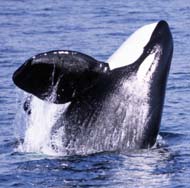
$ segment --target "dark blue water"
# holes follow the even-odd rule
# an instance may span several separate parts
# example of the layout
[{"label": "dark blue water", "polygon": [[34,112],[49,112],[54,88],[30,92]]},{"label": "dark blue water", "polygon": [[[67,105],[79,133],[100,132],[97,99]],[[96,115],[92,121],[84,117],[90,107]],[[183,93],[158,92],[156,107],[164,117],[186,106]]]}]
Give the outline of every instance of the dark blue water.
[{"label": "dark blue water", "polygon": [[[11,0],[1,1],[0,2],[0,187],[109,187],[124,187],[185,188],[190,188],[190,67],[190,4],[189,0],[159,0],[135,1],[91,0],[66,1],[55,0],[37,1]],[[106,60],[128,36],[128,35],[139,27],[162,19],[167,20],[171,28],[174,40],[174,52],[172,64],[167,87],[167,91],[160,133],[160,147],[147,150],[134,151],[124,155],[115,153],[104,153],[87,156],[59,157],[53,157],[36,153],[23,153],[16,150],[18,145],[17,140],[18,136],[24,135],[24,128],[15,121],[15,116],[20,114],[18,100],[20,94],[13,84],[11,78],[13,71],[28,58],[38,53],[58,49],[67,49],[79,51],[90,55],[100,60]]]}]

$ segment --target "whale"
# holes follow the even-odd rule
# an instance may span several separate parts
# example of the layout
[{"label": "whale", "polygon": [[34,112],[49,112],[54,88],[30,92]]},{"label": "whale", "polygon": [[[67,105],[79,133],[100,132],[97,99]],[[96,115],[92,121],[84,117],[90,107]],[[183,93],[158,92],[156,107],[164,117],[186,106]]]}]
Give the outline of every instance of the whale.
[{"label": "whale", "polygon": [[[24,108],[29,117],[33,112],[30,103],[35,96],[46,103],[53,103],[56,105],[66,105],[51,130],[51,139],[58,133],[62,135],[61,142],[61,147],[68,155],[83,154],[88,154],[107,151],[114,151],[123,152],[135,149],[144,149],[152,147],[155,143],[159,132],[165,96],[167,80],[172,58],[173,50],[173,41],[171,32],[168,23],[162,19],[161,21],[143,26],[135,31],[106,61],[100,61],[90,56],[80,52],[67,50],[58,50],[50,51],[38,54],[30,58],[15,71],[12,78],[15,85],[31,95],[24,103]],[[52,142],[51,146],[55,151],[60,149],[60,144],[59,146]]]}]

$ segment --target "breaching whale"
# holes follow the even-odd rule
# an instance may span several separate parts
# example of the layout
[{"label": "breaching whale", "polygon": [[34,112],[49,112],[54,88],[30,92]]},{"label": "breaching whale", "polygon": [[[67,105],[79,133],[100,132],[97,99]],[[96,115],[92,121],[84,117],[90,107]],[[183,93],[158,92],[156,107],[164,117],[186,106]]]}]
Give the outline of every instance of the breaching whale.
[{"label": "breaching whale", "polygon": [[[61,104],[67,103],[67,107],[64,109],[52,128],[51,132],[52,138],[58,131],[62,131],[62,142],[61,146],[66,154],[85,154],[106,151],[125,151],[131,149],[148,148],[154,145],[159,131],[160,124],[163,106],[167,79],[172,57],[173,49],[173,42],[171,33],[168,24],[163,20],[156,23],[143,26],[132,34],[106,62],[102,62],[82,53],[74,51],[60,50],[41,53],[29,59],[19,68],[13,73],[13,80],[16,85],[23,90],[31,94],[31,98],[35,96],[50,103]],[[33,113],[30,107],[30,99],[24,105],[27,112]],[[55,150],[61,149],[53,141],[51,147]]]}]

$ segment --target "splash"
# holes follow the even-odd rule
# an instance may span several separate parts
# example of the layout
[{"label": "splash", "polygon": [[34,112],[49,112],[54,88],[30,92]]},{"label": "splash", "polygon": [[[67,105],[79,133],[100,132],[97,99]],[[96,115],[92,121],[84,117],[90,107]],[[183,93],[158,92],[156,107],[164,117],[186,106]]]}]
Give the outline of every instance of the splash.
[{"label": "splash", "polygon": [[[51,142],[51,131],[55,123],[67,106],[69,104],[63,105],[58,105],[46,102],[43,101],[33,96],[30,102],[30,108],[32,109],[32,113],[30,115],[26,115],[25,117],[26,129],[25,131],[24,142],[18,146],[18,151],[23,152],[30,152],[41,153],[49,155],[59,155],[60,153],[56,152],[58,151],[53,150]],[[57,137],[57,143],[58,142],[62,141],[58,139],[61,139],[61,137]]]},{"label": "splash", "polygon": [[[52,72],[52,79],[51,77],[52,82],[50,88],[49,86],[49,91],[47,91],[49,96],[46,98],[46,102],[32,95],[28,96],[28,94],[27,93],[24,97],[25,103],[27,99],[29,103],[28,105],[30,109],[26,111],[31,111],[31,113],[25,113],[25,117],[23,119],[23,114],[22,112],[22,117],[20,120],[24,121],[25,125],[24,142],[19,145],[18,150],[18,151],[23,152],[30,152],[41,153],[49,155],[64,155],[62,150],[56,150],[54,149],[52,144],[56,143],[56,147],[60,148],[61,143],[63,134],[62,136],[63,131],[57,132],[52,141],[52,130],[60,116],[61,116],[67,107],[69,103],[63,105],[53,104],[54,101],[56,101],[57,95],[56,96],[57,89],[60,79],[60,77],[54,84],[55,69],[55,65]],[[22,103],[20,104],[23,104],[23,100],[22,98]]]}]

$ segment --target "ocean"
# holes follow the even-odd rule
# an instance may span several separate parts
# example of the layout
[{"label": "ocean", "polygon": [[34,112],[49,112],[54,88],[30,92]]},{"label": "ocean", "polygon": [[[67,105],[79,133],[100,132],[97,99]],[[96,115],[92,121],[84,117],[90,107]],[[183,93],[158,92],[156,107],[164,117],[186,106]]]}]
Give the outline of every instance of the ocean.
[{"label": "ocean", "polygon": [[[31,1],[21,0],[0,0],[0,188],[19,187],[23,188],[34,187],[40,188],[47,187],[57,188],[62,187],[70,188],[77,187],[93,188],[97,187],[108,188],[144,187],[149,188],[190,188],[190,182],[190,62],[190,0],[151,0],[141,1],[135,0],[131,1],[125,0],[121,0],[117,1],[109,0],[102,1],[98,0],[80,0],[76,1],[70,0],[49,0],[39,1],[35,0]],[[114,152],[106,152],[83,156],[56,156],[35,152],[23,152],[18,149],[20,142],[24,137],[27,129],[24,118],[22,121],[23,109],[22,111],[21,100],[23,93],[13,84],[12,77],[13,72],[27,59],[39,53],[58,49],[79,51],[94,57],[99,60],[104,61],[113,53],[128,36],[138,28],[147,24],[159,21],[160,20],[166,20],[169,24],[173,36],[174,44],[174,52],[167,85],[165,102],[158,141],[160,146],[149,149],[145,149],[131,152],[127,154],[121,154]]]}]

